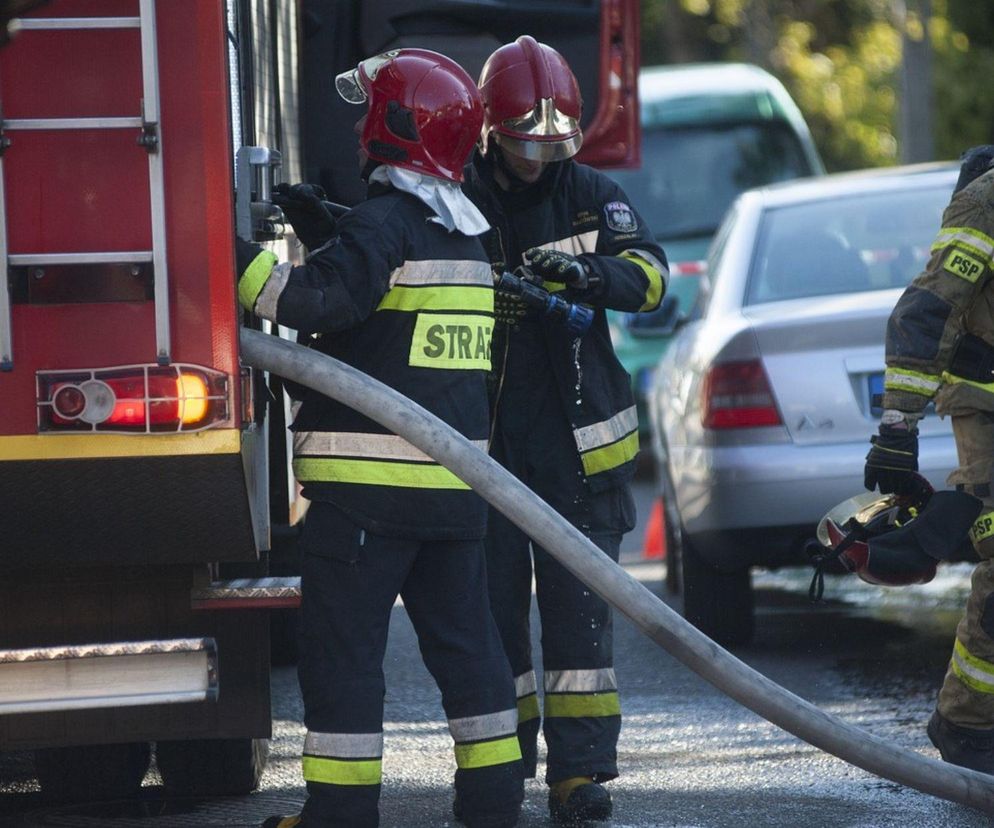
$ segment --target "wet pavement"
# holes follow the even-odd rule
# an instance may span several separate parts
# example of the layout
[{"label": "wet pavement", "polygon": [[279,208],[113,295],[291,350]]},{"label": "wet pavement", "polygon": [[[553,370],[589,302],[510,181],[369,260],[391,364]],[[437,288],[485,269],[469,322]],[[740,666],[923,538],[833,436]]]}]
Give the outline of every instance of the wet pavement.
[{"label": "wet pavement", "polygon": [[[989,817],[875,777],[807,745],[728,699],[620,619],[617,624],[616,662],[625,720],[619,750],[622,776],[609,785],[616,803],[612,828],[762,826],[847,826],[870,828],[925,826],[966,828],[991,825]],[[945,670],[955,628],[968,588],[969,566],[944,567],[933,584],[894,590],[877,589],[851,578],[828,577],[824,602],[813,606],[807,599],[808,572],[757,573],[757,634],[753,644],[734,652],[748,664],[817,706],[899,746],[937,757],[923,732]],[[283,667],[274,673],[274,735],[270,764],[258,794],[236,799],[163,804],[155,775],[149,774],[141,803],[77,807],[45,804],[35,789],[28,756],[17,754],[0,759],[0,827],[77,826],[168,828],[258,825],[267,814],[293,811],[305,796],[298,771],[303,736],[300,700],[293,669]],[[451,825],[452,750],[436,689],[420,661],[413,633],[402,607],[396,607],[386,664],[387,686],[382,824],[383,828],[438,828]],[[662,563],[641,561],[638,530],[626,545],[625,568],[657,593],[661,590]],[[521,827],[549,826],[543,783],[529,781]]]}]

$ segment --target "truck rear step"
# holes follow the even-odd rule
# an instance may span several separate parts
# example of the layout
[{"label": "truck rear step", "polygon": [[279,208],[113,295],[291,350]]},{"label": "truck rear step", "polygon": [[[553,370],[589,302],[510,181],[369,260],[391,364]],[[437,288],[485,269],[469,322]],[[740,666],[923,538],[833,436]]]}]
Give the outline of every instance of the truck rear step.
[{"label": "truck rear step", "polygon": [[0,650],[0,715],[173,703],[197,702],[217,699],[218,690],[217,648],[213,638],[87,644],[23,649]]},{"label": "truck rear step", "polygon": [[193,589],[191,594],[192,608],[196,610],[253,609],[278,609],[300,607],[300,577],[266,577],[253,579],[247,578],[211,582],[210,586]]}]

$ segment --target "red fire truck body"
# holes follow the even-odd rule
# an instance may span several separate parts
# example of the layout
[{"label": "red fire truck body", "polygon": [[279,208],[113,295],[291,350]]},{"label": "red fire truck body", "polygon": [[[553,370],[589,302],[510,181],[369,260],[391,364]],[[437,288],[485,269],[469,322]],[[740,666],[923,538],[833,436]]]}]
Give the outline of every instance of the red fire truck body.
[{"label": "red fire truck body", "polygon": [[[24,14],[0,54],[0,254],[8,278],[0,283],[0,751],[35,749],[41,788],[72,796],[119,795],[141,784],[153,744],[166,786],[187,794],[246,793],[258,783],[270,729],[269,668],[269,608],[293,605],[295,591],[282,581],[254,581],[279,570],[271,551],[296,517],[284,435],[288,413],[278,380],[255,376],[239,362],[238,332],[244,321],[235,299],[234,233],[245,221],[258,240],[281,235],[266,196],[274,175],[294,180],[323,178],[334,200],[352,203],[329,182],[321,157],[329,142],[354,140],[349,123],[332,136],[296,117],[300,101],[330,97],[334,72],[385,45],[377,28],[419,6],[405,0],[353,0],[353,18],[378,12],[356,31],[343,30],[333,2],[317,0],[302,7],[323,13],[348,55],[301,46],[308,21],[297,4],[270,0],[50,0]],[[595,104],[588,120],[587,160],[630,164],[636,157],[637,0],[595,0],[574,23],[597,51]],[[493,3],[478,3],[477,18],[465,18],[470,4],[436,0],[461,25],[491,26],[468,70],[475,74],[491,46],[520,33],[510,19],[492,27]],[[445,51],[445,42],[426,35],[420,45]],[[319,159],[305,169],[300,153]]]}]

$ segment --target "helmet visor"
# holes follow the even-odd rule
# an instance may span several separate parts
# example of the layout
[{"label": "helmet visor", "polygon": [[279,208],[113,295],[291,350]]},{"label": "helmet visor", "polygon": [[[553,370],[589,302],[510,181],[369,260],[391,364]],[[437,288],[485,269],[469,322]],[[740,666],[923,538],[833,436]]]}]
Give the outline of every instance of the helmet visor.
[{"label": "helmet visor", "polygon": [[375,79],[378,72],[382,66],[398,55],[398,50],[392,50],[362,61],[356,68],[343,72],[336,76],[335,83],[338,94],[347,102],[353,104],[360,104],[366,102],[368,98],[367,87]]},{"label": "helmet visor", "polygon": [[532,161],[553,162],[565,160],[575,155],[579,150],[582,144],[582,133],[578,132],[573,136],[566,138],[547,139],[543,140],[539,138],[525,139],[509,136],[494,130],[491,135],[504,152]]},{"label": "helmet visor", "polygon": [[358,69],[352,69],[341,73],[335,77],[335,83],[336,89],[340,97],[350,104],[359,104],[364,103],[367,99],[367,94],[361,82]]}]

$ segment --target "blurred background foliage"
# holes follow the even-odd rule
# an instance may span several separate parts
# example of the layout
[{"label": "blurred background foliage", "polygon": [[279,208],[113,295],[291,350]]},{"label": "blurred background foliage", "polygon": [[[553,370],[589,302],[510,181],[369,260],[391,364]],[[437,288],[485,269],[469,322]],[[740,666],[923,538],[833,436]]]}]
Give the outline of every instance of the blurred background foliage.
[{"label": "blurred background foliage", "polygon": [[804,112],[829,171],[923,160],[957,158],[965,147],[994,141],[994,0],[642,0],[642,62],[643,66],[704,61],[747,61],[764,67],[783,82]]}]

